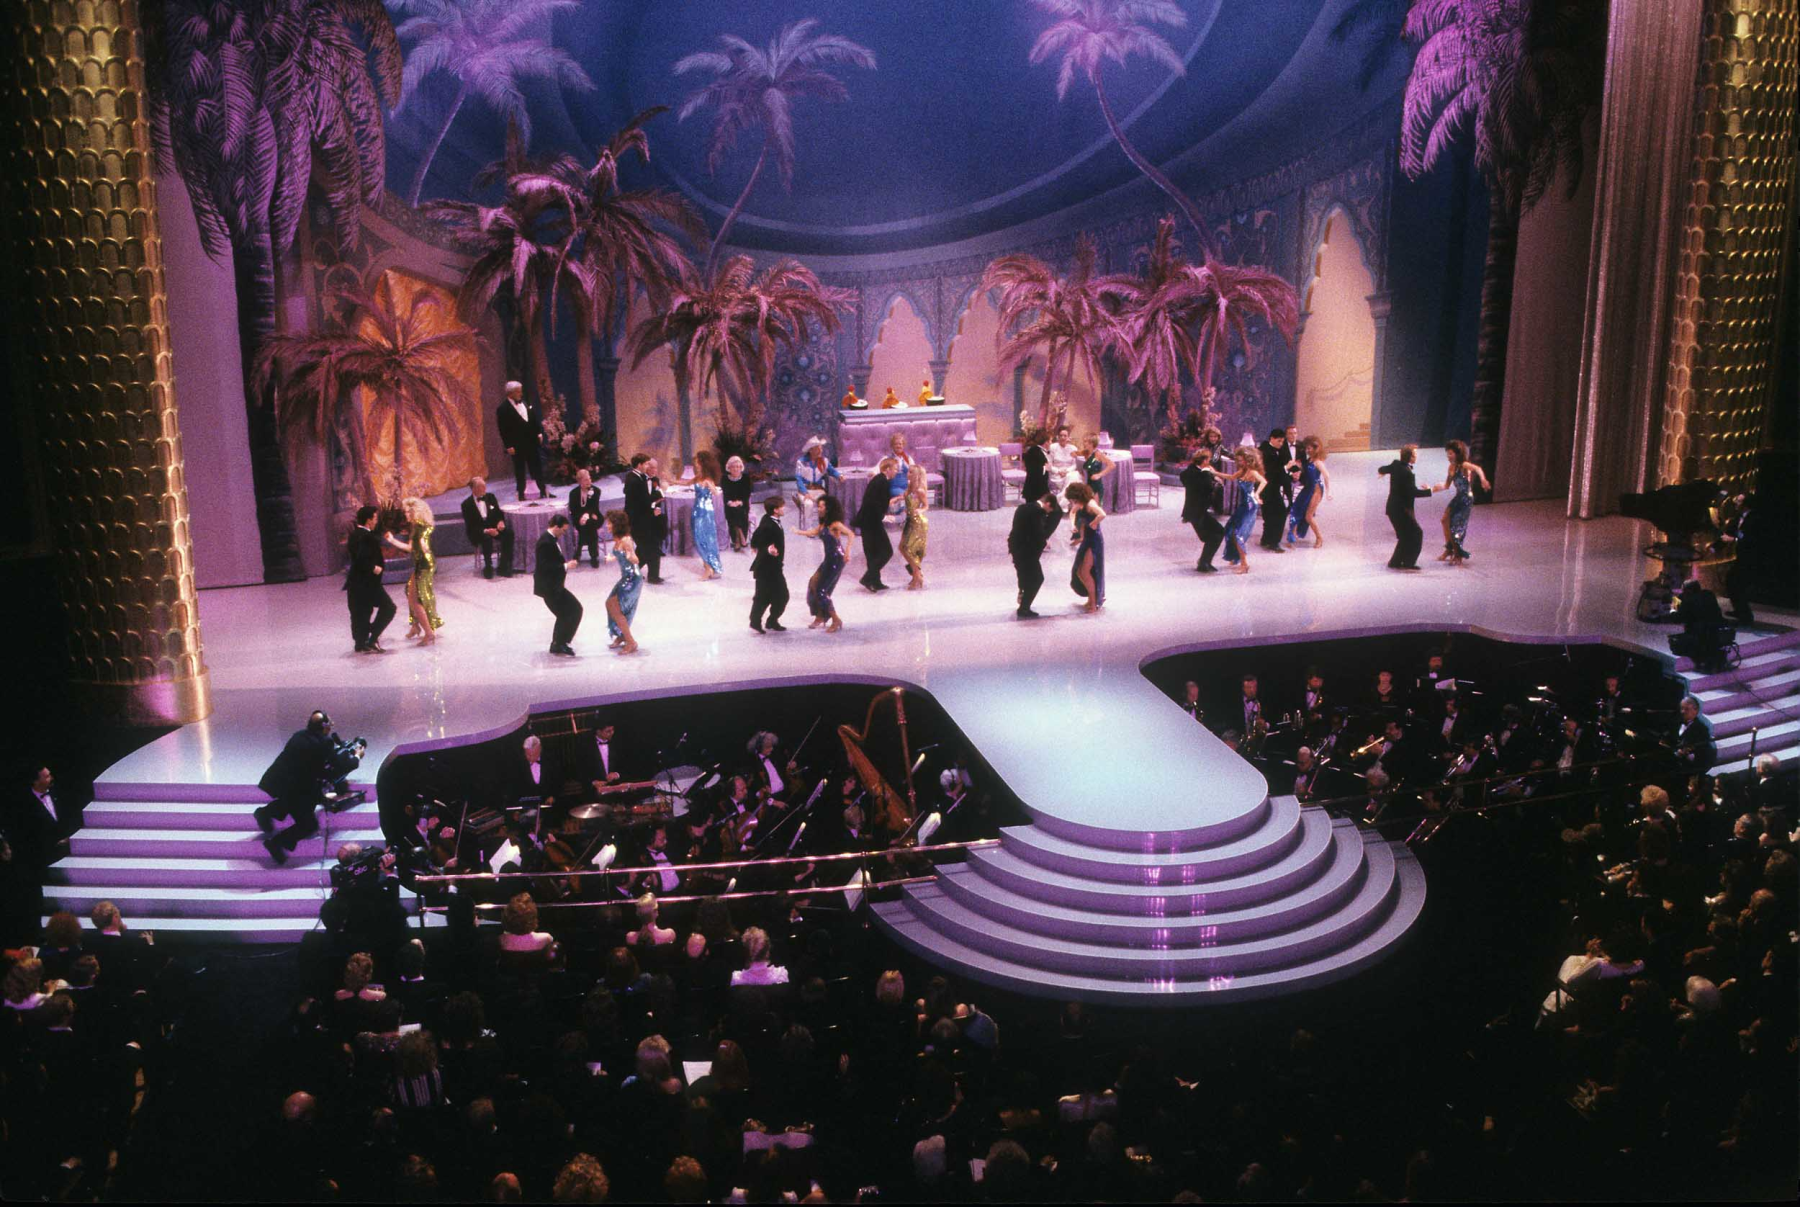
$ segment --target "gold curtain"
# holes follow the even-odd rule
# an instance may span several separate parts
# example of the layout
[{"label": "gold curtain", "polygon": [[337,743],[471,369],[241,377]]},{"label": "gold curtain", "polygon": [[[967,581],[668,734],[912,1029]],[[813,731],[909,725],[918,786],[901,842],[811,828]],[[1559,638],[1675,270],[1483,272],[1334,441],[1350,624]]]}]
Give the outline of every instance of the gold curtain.
[{"label": "gold curtain", "polygon": [[[485,473],[479,353],[471,340],[468,347],[441,351],[439,364],[463,383],[472,401],[465,409],[452,398],[441,399],[442,406],[459,410],[445,426],[453,429],[447,441],[419,440],[408,434],[401,439],[403,494],[430,497],[465,485],[470,477]],[[405,313],[416,295],[425,293],[438,297],[438,307],[422,311],[426,335],[464,329],[456,315],[455,296],[449,289],[399,269],[384,269],[371,292],[377,302],[391,313]],[[393,479],[396,429],[391,419],[379,426],[365,425],[370,478],[383,491]],[[366,420],[373,404],[366,390],[358,390],[359,402]],[[361,334],[373,334],[373,321],[365,318]]]}]

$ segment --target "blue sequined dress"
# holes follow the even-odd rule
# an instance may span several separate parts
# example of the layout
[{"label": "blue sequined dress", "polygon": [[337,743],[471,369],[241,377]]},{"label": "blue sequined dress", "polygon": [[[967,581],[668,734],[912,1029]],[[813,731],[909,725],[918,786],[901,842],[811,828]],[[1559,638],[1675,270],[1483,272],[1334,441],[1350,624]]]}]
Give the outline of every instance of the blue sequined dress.
[{"label": "blue sequined dress", "polygon": [[710,486],[696,485],[692,518],[692,529],[695,548],[703,563],[715,573],[722,573],[717,524],[718,506],[717,502],[718,492]]},{"label": "blue sequined dress", "polygon": [[1452,495],[1446,510],[1450,535],[1450,542],[1447,548],[1456,553],[1462,553],[1473,504],[1472,486],[1469,474],[1465,471],[1454,475],[1452,479]]},{"label": "blue sequined dress", "polygon": [[809,610],[814,617],[824,620],[830,619],[832,612],[832,596],[846,561],[839,538],[827,527],[821,531],[820,536],[824,550],[824,557],[819,569],[810,584],[807,599]]},{"label": "blue sequined dress", "polygon": [[1235,502],[1226,525],[1226,561],[1233,563],[1240,561],[1240,551],[1254,527],[1258,514],[1255,484],[1246,479],[1239,479],[1236,484]]},{"label": "blue sequined dress", "polygon": [[[619,609],[628,624],[634,622],[643,579],[640,568],[630,561],[627,551],[615,545],[611,555],[619,567],[619,578],[609,592],[608,598],[618,601]],[[608,627],[610,635],[616,638],[623,636],[623,632],[609,614]]]}]

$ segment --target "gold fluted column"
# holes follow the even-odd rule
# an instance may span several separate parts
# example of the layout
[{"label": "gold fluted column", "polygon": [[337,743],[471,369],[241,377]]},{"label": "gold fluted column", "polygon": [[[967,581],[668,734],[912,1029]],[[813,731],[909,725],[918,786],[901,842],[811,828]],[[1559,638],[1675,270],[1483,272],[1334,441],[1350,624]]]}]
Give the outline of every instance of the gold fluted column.
[{"label": "gold fluted column", "polygon": [[1781,268],[1795,172],[1794,129],[1800,62],[1800,0],[1705,0],[1695,113],[1692,169],[1681,234],[1657,472],[1663,484],[1709,477],[1731,490],[1754,487],[1755,461],[1774,383]]},{"label": "gold fluted column", "polygon": [[22,404],[34,417],[69,636],[70,679],[104,714],[136,725],[199,720],[212,708],[199,628],[152,165],[138,5],[134,0],[7,0],[1,26],[12,49],[4,74],[5,212],[21,295],[16,310]]}]

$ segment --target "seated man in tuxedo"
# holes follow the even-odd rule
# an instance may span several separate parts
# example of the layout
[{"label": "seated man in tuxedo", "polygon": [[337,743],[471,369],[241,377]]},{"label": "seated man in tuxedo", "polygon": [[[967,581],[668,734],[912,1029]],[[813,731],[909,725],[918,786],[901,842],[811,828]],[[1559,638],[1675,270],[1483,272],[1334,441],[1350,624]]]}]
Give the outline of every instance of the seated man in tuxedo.
[{"label": "seated man in tuxedo", "polygon": [[1559,736],[1554,744],[1555,751],[1554,764],[1565,773],[1577,765],[1594,762],[1597,757],[1594,741],[1587,727],[1582,726],[1575,717],[1563,717]]},{"label": "seated man in tuxedo", "polygon": [[1200,700],[1200,690],[1199,685],[1196,681],[1190,680],[1184,683],[1181,705],[1184,712],[1198,722],[1204,723],[1205,712]]},{"label": "seated man in tuxedo", "polygon": [[476,475],[469,482],[470,496],[462,502],[461,511],[467,536],[473,546],[483,557],[485,578],[492,579],[495,575],[494,555],[497,547],[499,554],[499,574],[505,578],[514,575],[514,533],[503,513],[497,496],[491,493],[484,478]]},{"label": "seated man in tuxedo", "polygon": [[598,489],[593,485],[590,471],[584,468],[577,471],[576,484],[568,496],[567,507],[576,536],[578,557],[585,551],[592,567],[598,568],[600,561],[600,547],[604,526],[604,513]]},{"label": "seated man in tuxedo", "polygon": [[1705,775],[1717,760],[1717,749],[1713,739],[1710,723],[1701,715],[1702,704],[1696,697],[1689,695],[1680,700],[1679,720],[1671,741],[1678,768],[1686,775]]},{"label": "seated man in tuxedo", "polygon": [[1402,723],[1396,718],[1386,722],[1376,763],[1391,782],[1398,784],[1414,778],[1419,774],[1419,757],[1418,743],[1408,739]]},{"label": "seated man in tuxedo", "polygon": [[561,789],[561,773],[546,759],[542,739],[533,733],[522,741],[520,760],[513,765],[506,795],[510,803],[519,803],[537,799],[545,811],[552,808]]},{"label": "seated man in tuxedo", "polygon": [[1671,636],[1669,643],[1672,654],[1691,658],[1696,668],[1707,673],[1724,669],[1726,660],[1725,653],[1736,631],[1725,621],[1715,594],[1696,581],[1689,581],[1679,593],[1675,616],[1682,624],[1682,632]]},{"label": "seated man in tuxedo", "polygon": [[756,791],[769,799],[788,800],[788,789],[796,784],[800,770],[798,764],[779,750],[779,736],[771,731],[760,731],[753,736],[747,745],[747,750],[751,757],[751,781]]},{"label": "seated man in tuxedo", "polygon": [[651,789],[643,785],[652,778],[654,771],[634,748],[616,741],[617,727],[611,720],[604,720],[590,734],[581,737],[578,779],[591,790],[591,799],[607,798],[609,803],[620,804],[648,793]]}]

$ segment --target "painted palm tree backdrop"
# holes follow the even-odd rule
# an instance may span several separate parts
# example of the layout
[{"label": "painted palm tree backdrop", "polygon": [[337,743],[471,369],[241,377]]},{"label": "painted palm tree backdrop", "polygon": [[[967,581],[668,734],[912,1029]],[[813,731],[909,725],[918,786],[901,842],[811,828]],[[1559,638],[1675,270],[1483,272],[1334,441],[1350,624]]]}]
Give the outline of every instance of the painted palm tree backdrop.
[{"label": "painted palm tree backdrop", "polygon": [[[301,530],[375,482],[376,456],[316,375],[274,370],[271,350],[346,338],[345,297],[382,298],[384,274],[409,273],[438,324],[458,323],[475,367],[457,379],[466,394],[516,377],[559,422],[618,433],[618,451],[685,456],[712,437],[785,445],[835,430],[833,400],[899,355],[981,413],[983,440],[1006,439],[1020,410],[1141,442],[1225,414],[1225,426],[1262,427],[1294,418],[1303,316],[1296,285],[1316,256],[1317,206],[1343,210],[1401,330],[1410,281],[1387,281],[1387,205],[1409,175],[1428,187],[1442,165],[1483,177],[1488,197],[1481,291],[1459,285],[1461,228],[1439,223],[1446,285],[1412,313],[1469,317],[1466,363],[1433,377],[1443,437],[1466,434],[1470,404],[1478,459],[1492,461],[1520,214],[1555,181],[1582,171],[1582,123],[1595,106],[1605,33],[1603,0],[1275,0],[1257,7],[1202,0],[909,0],[908,4],[622,0],[161,0],[152,23],[155,127],[161,164],[185,184],[203,248],[232,270],[255,501],[267,579],[317,572]],[[417,448],[430,375],[417,378],[384,444]],[[1399,414],[1369,422],[1394,442],[1424,436],[1423,405]],[[464,433],[496,471],[492,433]],[[402,336],[415,294],[385,320]]]}]

